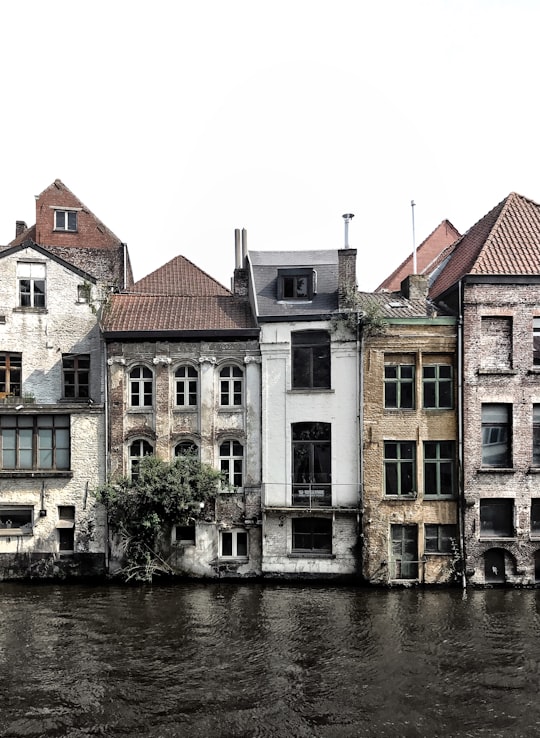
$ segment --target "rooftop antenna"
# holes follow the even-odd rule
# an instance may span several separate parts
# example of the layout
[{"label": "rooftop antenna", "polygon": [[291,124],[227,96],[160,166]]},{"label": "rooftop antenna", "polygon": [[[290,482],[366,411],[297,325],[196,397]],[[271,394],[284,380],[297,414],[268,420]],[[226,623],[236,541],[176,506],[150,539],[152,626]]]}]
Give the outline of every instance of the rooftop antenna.
[{"label": "rooftop antenna", "polygon": [[413,274],[416,275],[417,273],[417,257],[415,241],[415,223],[414,210],[415,204],[414,200],[411,200],[412,222],[412,227],[413,249]]},{"label": "rooftop antenna", "polygon": [[350,213],[346,214],[343,214],[344,221],[345,225],[345,242],[344,246],[345,250],[350,248],[348,240],[348,236],[349,224],[352,219],[354,216],[354,214]]}]

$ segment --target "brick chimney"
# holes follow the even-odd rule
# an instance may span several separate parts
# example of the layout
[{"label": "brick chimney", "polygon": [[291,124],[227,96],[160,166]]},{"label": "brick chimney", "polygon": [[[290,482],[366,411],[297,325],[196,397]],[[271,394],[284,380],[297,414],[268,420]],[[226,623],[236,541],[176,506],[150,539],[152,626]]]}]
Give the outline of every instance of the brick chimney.
[{"label": "brick chimney", "polygon": [[248,295],[248,271],[246,267],[247,261],[247,233],[246,229],[242,229],[240,242],[240,229],[235,229],[235,268],[232,283],[232,291],[235,296],[247,299]]},{"label": "brick chimney", "polygon": [[338,250],[338,308],[340,311],[352,307],[348,302],[349,297],[356,292],[357,285],[356,282],[356,259],[357,253],[356,249],[345,248]]},{"label": "brick chimney", "polygon": [[407,299],[412,300],[426,300],[428,296],[429,285],[427,276],[411,274],[402,281],[400,287],[401,294]]},{"label": "brick chimney", "polygon": [[17,220],[16,223],[16,233],[15,237],[17,237],[23,233],[27,228],[27,224],[23,221],[21,220]]}]

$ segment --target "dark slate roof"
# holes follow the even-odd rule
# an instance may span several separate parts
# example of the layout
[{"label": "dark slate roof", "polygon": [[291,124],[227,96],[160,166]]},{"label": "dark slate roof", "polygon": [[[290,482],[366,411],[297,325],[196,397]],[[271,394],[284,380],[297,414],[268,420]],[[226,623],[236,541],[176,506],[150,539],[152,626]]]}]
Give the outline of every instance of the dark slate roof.
[{"label": "dark slate roof", "polygon": [[112,294],[102,322],[104,333],[109,334],[148,333],[197,331],[229,333],[255,331],[256,327],[247,301],[236,297],[228,290],[183,256],[178,256],[137,282],[129,293]]},{"label": "dark slate roof", "polygon": [[[307,250],[305,251],[250,251],[248,256],[256,295],[257,311],[258,317],[262,319],[275,318],[291,319],[297,317],[307,319],[311,316],[326,315],[338,309],[338,250]],[[317,291],[312,301],[306,302],[295,301],[283,302],[277,300],[277,285],[278,269],[297,268],[312,268],[316,271]]]},{"label": "dark slate roof", "polygon": [[436,299],[445,293],[464,277],[468,275],[512,276],[517,275],[538,275],[540,271],[540,205],[533,201],[515,193],[511,193],[480,220],[455,243],[449,257],[438,273],[430,288],[430,297]]},{"label": "dark slate roof", "polygon": [[359,292],[358,297],[359,309],[368,312],[374,309],[380,312],[384,318],[401,318],[403,319],[448,316],[452,314],[441,306],[435,305],[429,300],[423,299],[418,299],[410,300],[402,296],[401,292],[390,292],[385,291],[373,293]]},{"label": "dark slate roof", "polygon": [[[416,251],[416,274],[422,274],[430,273],[439,256],[460,237],[460,233],[448,220],[444,220],[437,227],[420,245]],[[410,254],[376,289],[376,291],[386,290],[390,291],[399,290],[401,283],[405,278],[413,273],[413,254]]]}]

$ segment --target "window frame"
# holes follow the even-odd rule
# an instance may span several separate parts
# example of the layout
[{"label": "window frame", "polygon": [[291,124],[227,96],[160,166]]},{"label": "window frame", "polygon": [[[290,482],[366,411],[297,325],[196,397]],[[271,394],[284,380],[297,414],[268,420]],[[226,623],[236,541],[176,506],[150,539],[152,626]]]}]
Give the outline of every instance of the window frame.
[{"label": "window frame", "polygon": [[[78,233],[78,211],[74,209],[64,208],[56,208],[54,211],[54,232],[61,232]],[[63,219],[63,223],[58,222]],[[58,217],[63,215],[63,218]]]},{"label": "window frame", "polygon": [[533,358],[532,365],[536,367],[540,367],[540,316],[533,316]]},{"label": "window frame", "polygon": [[[0,353],[0,399],[9,396],[14,396],[18,397],[22,396],[22,353],[15,352],[4,351]],[[13,375],[18,375],[18,379],[13,379]]]},{"label": "window frame", "polygon": [[47,306],[46,294],[47,280],[47,271],[45,262],[33,261],[18,261],[17,266],[18,308],[24,310],[45,310]]},{"label": "window frame", "polygon": [[[235,491],[243,489],[244,480],[244,446],[242,442],[237,439],[229,438],[220,442],[218,451],[220,470],[230,487]],[[241,454],[234,452],[241,448]],[[228,446],[228,453],[224,453],[227,449]]]},{"label": "window frame", "polygon": [[[238,559],[247,560],[249,557],[249,539],[248,532],[244,529],[234,528],[229,530],[220,530],[219,541],[219,557],[225,559]],[[227,540],[226,552],[224,552],[224,544]],[[244,553],[238,552],[241,545],[242,547],[242,551],[246,551]],[[239,546],[239,538],[244,541]],[[229,547],[228,541],[230,541],[230,553],[228,553]]]},{"label": "window frame", "polygon": [[[482,403],[481,408],[481,468],[486,469],[513,469],[512,431],[513,407],[511,403]],[[488,452],[490,446],[494,446],[493,461],[488,464]],[[505,447],[500,451],[495,450],[497,446]],[[502,459],[497,463],[497,458]]]},{"label": "window frame", "polygon": [[[455,549],[452,546],[452,540],[457,549],[458,541],[458,532],[456,524],[442,524],[438,523],[430,524],[424,523],[424,553],[427,555],[449,555],[453,554]],[[428,544],[428,541],[432,542],[435,541],[435,546]]]},{"label": "window frame", "polygon": [[58,539],[58,545],[60,554],[69,554],[74,552],[75,548],[75,539],[74,535],[75,527],[75,506],[71,505],[58,505],[58,522],[56,526]]},{"label": "window frame", "polygon": [[[316,291],[315,282],[315,272],[313,268],[288,268],[278,269],[277,286],[277,300],[283,302],[311,302]],[[300,282],[305,279],[305,288]]]},{"label": "window frame", "polygon": [[[128,377],[128,404],[130,410],[148,410],[153,408],[154,404],[154,373],[150,368],[143,364],[138,364],[129,368]],[[142,398],[144,402],[134,402],[134,397]],[[139,376],[135,375],[138,371]],[[147,402],[148,398],[151,401]]]},{"label": "window frame", "polygon": [[[452,364],[446,363],[441,363],[433,364],[424,364],[422,368],[422,381],[423,409],[428,410],[451,410],[454,406],[454,391],[453,368]],[[428,404],[428,399],[426,396],[428,387],[433,389],[433,404]],[[443,404],[444,400],[441,400],[441,394],[447,394],[440,391],[444,388],[446,389],[449,397],[448,404]],[[450,377],[441,377],[441,369],[449,370]],[[426,377],[426,372],[430,370],[435,370],[435,377]]]},{"label": "window frame", "polygon": [[[176,368],[174,375],[174,402],[175,408],[186,409],[193,409],[198,406],[199,388],[199,374],[196,368],[189,364],[182,364]],[[179,402],[180,397],[183,401]],[[185,403],[186,397],[188,401]]]},{"label": "window frame", "polygon": [[[293,517],[291,520],[291,553],[297,555],[315,555],[328,556],[333,554],[333,525],[331,517]],[[305,543],[311,541],[311,545],[300,545],[300,543]],[[304,526],[306,530],[298,530]],[[316,543],[320,544],[322,541],[323,545],[315,545]]]},{"label": "window frame", "polygon": [[291,388],[297,390],[327,390],[331,388],[331,344],[329,331],[321,330],[310,330],[306,331],[295,331],[291,333]]},{"label": "window frame", "polygon": [[[455,450],[456,448],[454,440],[444,440],[440,441],[423,441],[423,483],[424,487],[423,492],[424,497],[430,499],[454,499],[456,496],[456,455]],[[434,482],[436,491],[432,492],[427,491],[428,480],[431,475],[427,473],[430,468],[435,468],[435,478]],[[444,476],[450,474],[450,492],[445,492],[441,491],[445,487]],[[428,456],[427,450],[429,446],[433,446],[436,453],[434,456]],[[448,444],[448,454],[444,455],[441,453],[443,444]]]},{"label": "window frame", "polygon": [[[16,505],[2,504],[0,507],[0,537],[34,535],[34,507],[30,505]],[[20,516],[19,525],[13,526],[11,519]],[[22,520],[27,517],[30,519],[25,523],[20,524]],[[6,522],[10,523],[9,527]],[[22,517],[25,512],[26,514]]]},{"label": "window frame", "polygon": [[[187,525],[180,525],[176,524],[173,529],[174,534],[173,541],[175,543],[178,545],[187,546],[196,546],[196,527],[195,523]],[[179,532],[180,530],[193,532],[189,537],[187,536],[179,536]]]},{"label": "window frame", "polygon": [[[155,451],[155,447],[151,441],[146,438],[142,438],[138,437],[131,440],[128,447],[128,462],[129,466],[128,475],[132,482],[136,482],[139,475],[137,468],[141,460],[145,457],[154,455]],[[139,446],[139,452],[143,452],[137,454],[131,453],[137,443]]]},{"label": "window frame", "polygon": [[[511,539],[515,538],[515,500],[512,498],[481,498],[479,502],[479,516],[480,520],[479,535],[480,539],[498,539],[502,538]],[[498,533],[495,529],[496,523],[494,519],[497,514],[497,509],[503,511],[508,518],[505,522],[505,526],[500,526]],[[492,524],[490,528],[487,527],[488,523]],[[505,512],[503,508],[507,508]],[[486,520],[489,516],[490,520]],[[488,517],[490,509],[491,511]]]},{"label": "window frame", "polygon": [[540,538],[540,498],[531,498],[530,519],[530,534],[531,538]]},{"label": "window frame", "polygon": [[315,421],[291,423],[291,480],[292,484],[291,501],[293,507],[329,507],[332,503],[332,427],[331,423]]},{"label": "window frame", "polygon": [[219,404],[220,408],[242,408],[244,404],[244,370],[236,364],[226,364],[219,369]]},{"label": "window frame", "polygon": [[[71,420],[69,415],[43,414],[34,415],[19,414],[15,415],[0,415],[0,472],[65,472],[71,470]],[[6,466],[5,460],[6,451],[13,456],[13,464]],[[41,465],[41,461],[51,455],[51,464]],[[11,447],[6,444],[6,439],[11,436]],[[24,462],[20,459],[31,459],[31,463]],[[47,444],[47,436],[51,438]]]},{"label": "window frame", "polygon": [[[384,440],[383,445],[384,489],[384,496],[390,498],[417,498],[417,450],[415,441],[403,440]],[[388,492],[389,484],[389,474],[395,467],[395,480],[396,492]],[[406,491],[401,491],[403,487],[403,479],[410,476],[410,488]],[[391,456],[387,455],[391,445],[396,445],[396,456]],[[411,456],[403,456],[402,452],[406,447],[410,447],[411,452]],[[406,466],[410,466],[410,472],[407,472]]]},{"label": "window frame", "polygon": [[[385,360],[384,367],[384,409],[392,411],[412,411],[416,409],[416,367],[414,363],[409,363]],[[391,404],[392,398],[390,391],[393,388],[395,397],[395,405]],[[411,377],[401,375],[406,369],[411,371]],[[395,377],[388,376],[391,370],[395,371]],[[408,398],[405,390],[410,391],[410,401]]]},{"label": "window frame", "polygon": [[174,457],[178,458],[182,456],[192,455],[197,458],[201,457],[200,456],[200,447],[193,441],[189,439],[183,440],[175,444],[174,449]]},{"label": "window frame", "polygon": [[[76,400],[88,401],[90,398],[90,369],[91,365],[90,354],[81,354],[67,353],[62,355],[62,372],[63,398],[69,400],[78,401]],[[73,375],[73,380],[71,384],[67,384],[66,380],[69,375]],[[73,395],[68,394],[67,388],[73,386]],[[69,361],[73,362],[73,367],[65,366]],[[81,366],[86,361],[87,367]],[[86,381],[82,380],[86,374]],[[86,394],[83,392],[86,387]]]},{"label": "window frame", "polygon": [[532,449],[531,466],[536,468],[540,467],[540,404],[534,403],[532,407]]}]

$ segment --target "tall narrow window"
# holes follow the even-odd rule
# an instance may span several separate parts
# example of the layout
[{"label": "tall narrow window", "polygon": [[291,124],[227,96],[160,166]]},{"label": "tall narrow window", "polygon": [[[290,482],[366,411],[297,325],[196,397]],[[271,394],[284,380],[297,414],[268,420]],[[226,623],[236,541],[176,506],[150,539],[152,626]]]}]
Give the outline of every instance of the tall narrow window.
[{"label": "tall narrow window", "polygon": [[533,366],[540,366],[540,317],[533,317]]},{"label": "tall narrow window", "polygon": [[237,366],[231,365],[222,368],[220,372],[220,404],[222,407],[233,406],[241,406],[243,397],[243,371]]},{"label": "tall narrow window", "polygon": [[511,368],[512,364],[512,318],[504,316],[483,316],[481,319],[481,340],[480,353],[482,368],[488,370],[492,369],[507,370]]},{"label": "tall narrow window", "polygon": [[138,467],[141,459],[146,456],[152,455],[154,451],[153,447],[150,442],[144,439],[137,439],[132,442],[129,448],[129,453],[130,475],[132,480],[136,480],[139,475]]},{"label": "tall narrow window", "polygon": [[59,519],[57,525],[59,548],[60,552],[67,553],[72,553],[74,550],[74,537],[75,515],[75,506],[58,506],[58,515]]},{"label": "tall narrow window", "polygon": [[385,494],[391,496],[412,496],[416,491],[416,474],[415,470],[416,458],[416,450],[415,443],[411,441],[384,441],[384,470]]},{"label": "tall narrow window", "polygon": [[17,265],[17,275],[19,294],[19,306],[25,308],[45,308],[46,304],[45,297],[46,264],[42,263],[20,262]]},{"label": "tall narrow window", "polygon": [[332,523],[331,519],[323,518],[293,518],[292,523],[292,553],[321,554],[332,554]]},{"label": "tall narrow window", "polygon": [[533,438],[532,461],[532,465],[536,467],[540,465],[540,404],[533,404]]},{"label": "tall narrow window", "polygon": [[222,443],[219,448],[220,462],[220,469],[223,474],[230,485],[235,488],[241,488],[243,485],[243,447],[240,442],[233,440],[229,440]]},{"label": "tall narrow window", "polygon": [[454,476],[455,464],[455,444],[451,441],[432,441],[424,443],[424,496],[452,497],[455,492]]},{"label": "tall narrow window", "polygon": [[64,354],[62,357],[64,389],[64,397],[67,399],[87,399],[90,397],[89,392],[90,358],[89,354]]},{"label": "tall narrow window", "polygon": [[453,406],[453,389],[452,366],[443,364],[434,364],[423,366],[423,407],[426,409],[451,409]]},{"label": "tall narrow window", "polygon": [[178,367],[175,373],[175,403],[177,407],[192,407],[197,405],[197,384],[198,374],[195,368],[189,365]]},{"label": "tall narrow window", "polygon": [[480,499],[480,533],[481,537],[513,537],[514,533],[514,503],[513,499]]},{"label": "tall narrow window", "polygon": [[331,505],[332,498],[331,487],[331,427],[330,423],[314,422],[303,422],[292,424],[292,451],[293,469],[292,502],[293,506],[308,507],[318,507]]},{"label": "tall narrow window", "polygon": [[130,405],[132,408],[143,407],[151,407],[153,403],[153,376],[152,372],[149,368],[142,366],[137,366],[132,369],[129,374],[129,389]]},{"label": "tall narrow window", "polygon": [[414,409],[414,389],[415,369],[414,365],[408,364],[385,364],[384,371],[384,405],[386,409]]},{"label": "tall narrow window", "polygon": [[508,404],[490,404],[482,404],[482,466],[497,468],[511,468],[512,464],[511,445],[511,418],[512,406]]},{"label": "tall narrow window", "polygon": [[57,231],[62,231],[77,232],[77,211],[63,210],[55,210],[55,222],[54,229]]},{"label": "tall narrow window", "polygon": [[324,331],[304,331],[292,333],[291,339],[292,347],[292,387],[298,389],[330,389],[330,338],[328,333]]},{"label": "tall narrow window", "polygon": [[22,353],[11,353],[5,352],[0,354],[0,398],[8,396],[21,396],[21,391]]},{"label": "tall narrow window", "polygon": [[390,575],[392,579],[416,579],[418,576],[418,534],[416,525],[411,525],[393,524],[391,527],[391,544]]}]

